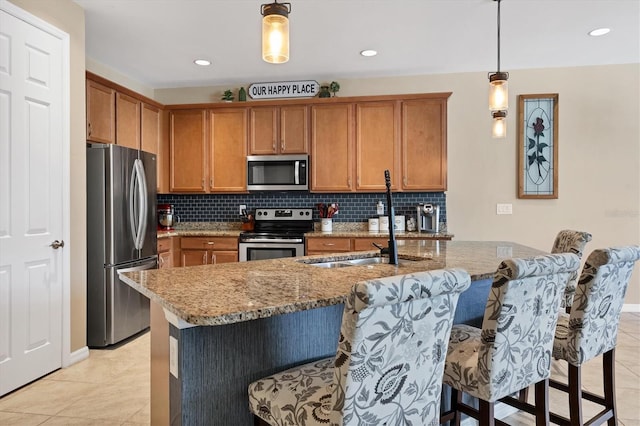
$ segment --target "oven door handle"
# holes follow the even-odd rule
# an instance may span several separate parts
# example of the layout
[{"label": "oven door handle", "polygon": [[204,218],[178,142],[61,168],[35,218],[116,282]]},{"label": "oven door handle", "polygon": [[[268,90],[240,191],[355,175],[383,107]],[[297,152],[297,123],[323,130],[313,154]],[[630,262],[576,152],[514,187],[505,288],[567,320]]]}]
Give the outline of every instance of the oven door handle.
[{"label": "oven door handle", "polygon": [[285,239],[273,238],[266,239],[264,238],[249,238],[245,239],[241,239],[240,243],[248,243],[271,244],[298,244],[303,243],[303,238],[294,238],[296,239],[289,238]]}]

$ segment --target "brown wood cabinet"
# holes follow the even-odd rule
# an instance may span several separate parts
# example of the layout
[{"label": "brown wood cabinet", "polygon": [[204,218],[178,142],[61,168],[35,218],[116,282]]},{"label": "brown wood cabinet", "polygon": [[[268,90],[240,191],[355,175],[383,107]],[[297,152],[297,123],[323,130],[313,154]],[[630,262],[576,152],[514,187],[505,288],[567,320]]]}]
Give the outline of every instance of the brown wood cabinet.
[{"label": "brown wood cabinet", "polygon": [[247,118],[248,114],[246,108],[222,108],[209,110],[210,135],[209,146],[209,192],[246,192],[246,166],[247,144]]},{"label": "brown wood cabinet", "polygon": [[168,150],[163,147],[167,144],[166,137],[167,131],[162,132],[163,118],[161,105],[145,97],[94,74],[87,72],[86,84],[87,106],[86,114],[87,140],[102,143],[112,143],[156,154],[157,158],[157,188],[159,192],[166,192],[167,188],[166,178],[168,167],[166,160]]},{"label": "brown wood cabinet", "polygon": [[201,109],[185,109],[173,110],[169,113],[170,127],[170,192],[231,192],[235,193],[246,192],[247,113],[247,108],[218,108],[209,110]]},{"label": "brown wood cabinet", "polygon": [[439,98],[408,100],[402,101],[402,190],[415,191],[445,191],[447,187],[447,136],[446,132],[447,124],[447,98],[441,97]]},{"label": "brown wood cabinet", "polygon": [[207,122],[206,109],[189,109],[187,110],[176,110],[169,113],[170,131],[169,139],[170,147],[170,183],[169,188],[171,192],[205,192],[206,166]]},{"label": "brown wood cabinet", "polygon": [[250,107],[249,132],[249,154],[254,155],[287,154],[299,154],[308,152],[309,130],[309,108],[305,105],[291,105],[279,107],[275,106],[261,107]]},{"label": "brown wood cabinet", "polygon": [[88,141],[104,143],[116,143],[115,117],[115,101],[116,91],[112,88],[91,80],[86,80],[86,137]]},{"label": "brown wood cabinet", "polygon": [[400,174],[400,106],[398,101],[382,101],[378,102],[361,102],[356,104],[356,151],[354,156],[356,164],[356,190],[366,192],[382,191],[386,190],[384,171],[389,169],[391,178],[392,189],[396,190],[401,187],[399,182]]},{"label": "brown wood cabinet", "polygon": [[158,238],[157,242],[158,260],[158,269],[162,269],[169,268],[176,266],[175,259],[176,250],[179,248],[177,247],[174,248],[175,241],[180,239],[177,237],[170,237],[166,238]]},{"label": "brown wood cabinet", "polygon": [[310,255],[328,253],[347,252],[352,251],[351,246],[351,238],[345,237],[308,237],[305,239],[306,247],[306,254]]},{"label": "brown wood cabinet", "polygon": [[141,101],[125,94],[117,92],[116,95],[116,144],[134,149],[140,149],[141,145]]},{"label": "brown wood cabinet", "polygon": [[383,247],[387,247],[389,238],[388,237],[374,237],[366,238],[368,237],[356,238],[352,238],[352,246],[354,251],[361,251],[378,250],[374,245],[374,243],[379,245]]},{"label": "brown wood cabinet", "polygon": [[311,181],[310,190],[318,192],[351,192],[355,190],[355,184],[353,179],[354,133],[354,116],[353,111],[354,105],[350,103],[334,103],[326,105],[318,104],[311,105]]},{"label": "brown wood cabinet", "polygon": [[181,237],[180,241],[181,253],[181,266],[193,266],[197,265],[238,262],[238,242],[236,237]]}]

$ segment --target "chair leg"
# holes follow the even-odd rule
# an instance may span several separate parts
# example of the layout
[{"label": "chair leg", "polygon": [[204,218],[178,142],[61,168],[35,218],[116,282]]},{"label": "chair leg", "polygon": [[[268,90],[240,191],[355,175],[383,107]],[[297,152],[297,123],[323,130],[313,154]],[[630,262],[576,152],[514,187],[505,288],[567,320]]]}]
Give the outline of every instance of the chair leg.
[{"label": "chair leg", "polygon": [[494,403],[485,401],[483,400],[479,400],[479,416],[478,421],[480,426],[495,426],[494,407]]},{"label": "chair leg", "polygon": [[528,393],[529,389],[528,387],[519,391],[519,393],[518,400],[524,403],[526,403],[528,400]]},{"label": "chair leg", "polygon": [[605,408],[611,410],[613,416],[608,421],[608,426],[615,426],[617,422],[616,398],[615,393],[615,348],[603,354],[603,373],[604,395]]},{"label": "chair leg", "polygon": [[549,408],[549,382],[547,378],[535,384],[535,408],[536,426],[544,426],[549,425],[550,421]]},{"label": "chair leg", "polygon": [[452,420],[451,425],[460,426],[461,422],[461,414],[459,410],[459,407],[462,401],[463,392],[459,391],[456,389],[451,388],[451,407],[454,416]]},{"label": "chair leg", "polygon": [[574,426],[583,426],[582,405],[581,367],[568,364],[568,377],[569,393],[568,391],[571,425]]}]

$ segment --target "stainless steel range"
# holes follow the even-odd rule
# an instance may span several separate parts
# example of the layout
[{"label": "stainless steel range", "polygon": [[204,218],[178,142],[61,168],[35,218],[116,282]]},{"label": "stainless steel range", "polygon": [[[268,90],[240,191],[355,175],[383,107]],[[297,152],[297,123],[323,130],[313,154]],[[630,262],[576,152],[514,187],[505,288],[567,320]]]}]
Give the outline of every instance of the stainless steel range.
[{"label": "stainless steel range", "polygon": [[304,255],[304,234],[313,230],[312,208],[296,208],[288,209],[264,208],[255,210],[254,220],[255,219],[254,231],[241,232],[239,239],[239,261],[247,261],[302,256]]}]

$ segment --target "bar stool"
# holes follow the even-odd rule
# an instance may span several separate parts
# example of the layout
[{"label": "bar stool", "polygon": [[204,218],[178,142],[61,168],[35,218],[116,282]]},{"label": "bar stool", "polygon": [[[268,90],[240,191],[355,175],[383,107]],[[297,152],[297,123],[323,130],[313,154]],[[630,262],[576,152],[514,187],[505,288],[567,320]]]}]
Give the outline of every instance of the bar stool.
[{"label": "bar stool", "polygon": [[[571,274],[579,268],[581,262],[574,253],[543,255],[527,259],[508,259],[503,261],[496,271],[485,309],[482,329],[462,324],[453,326],[445,364],[444,383],[451,387],[451,409],[442,414],[441,423],[452,421],[459,426],[462,413],[472,416],[482,425],[494,425],[494,404],[500,399],[534,384],[537,408],[536,423],[539,426],[548,424],[548,381],[553,343],[553,335],[558,317],[558,310],[565,286]],[[479,399],[479,410],[462,402],[462,392]]]},{"label": "bar stool", "polygon": [[411,424],[418,425],[437,424],[439,420],[442,376],[447,346],[459,295],[470,286],[470,275],[462,269],[450,269],[395,276],[357,283],[352,288],[345,305],[336,356],[296,367],[256,381],[249,385],[249,407],[257,424],[285,425],[368,424]]},{"label": "bar stool", "polygon": [[[552,254],[559,253],[575,253],[581,260],[586,244],[592,239],[592,235],[587,232],[571,230],[561,230],[557,235],[554,241],[551,252]],[[577,282],[579,271],[575,271],[570,278],[565,289],[565,294],[560,306],[569,312],[571,307],[576,289]]]},{"label": "bar stool", "polygon": [[[610,425],[616,425],[617,419],[615,389],[615,349],[617,340],[619,320],[627,288],[635,263],[640,257],[640,245],[593,250],[587,259],[579,279],[571,314],[561,313],[557,325],[553,347],[553,358],[568,361],[568,384],[549,378],[549,386],[567,393],[569,402],[570,419],[551,412],[550,418],[553,423],[564,425],[583,425],[582,399],[586,399],[605,408],[585,423],[590,424],[599,424],[605,421]],[[604,396],[598,395],[582,390],[581,375],[583,363],[602,355],[602,368]],[[531,413],[533,412],[533,406],[508,398],[505,402]]]}]

